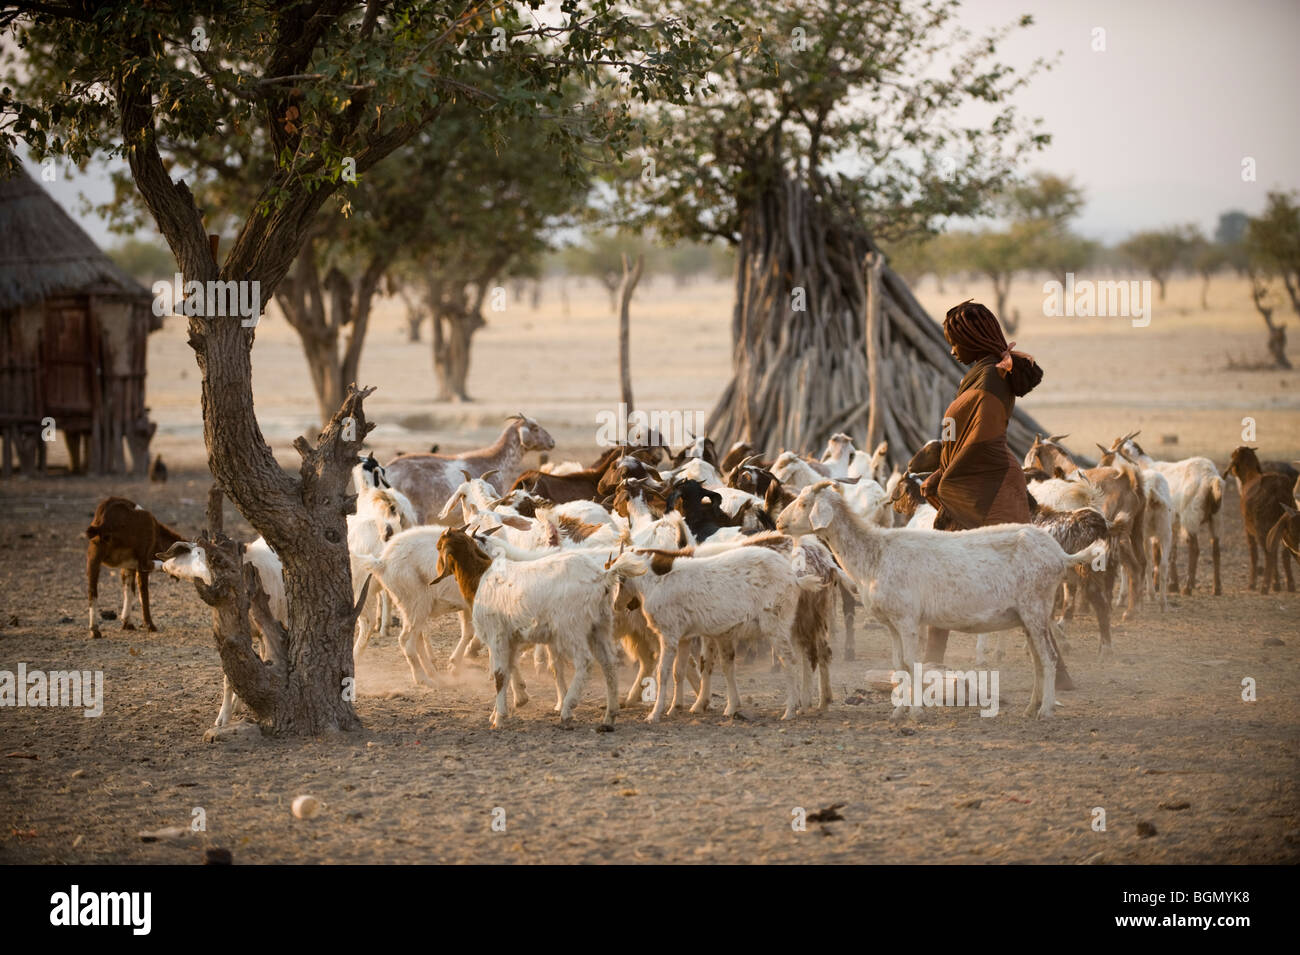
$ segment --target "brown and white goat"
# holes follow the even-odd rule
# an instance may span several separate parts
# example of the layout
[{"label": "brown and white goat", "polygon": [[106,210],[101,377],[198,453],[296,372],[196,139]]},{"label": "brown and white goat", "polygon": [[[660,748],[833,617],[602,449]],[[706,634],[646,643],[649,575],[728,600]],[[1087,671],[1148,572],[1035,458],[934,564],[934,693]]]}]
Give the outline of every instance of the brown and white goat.
[{"label": "brown and white goat", "polygon": [[[1134,613],[1141,598],[1146,570],[1145,527],[1146,491],[1140,470],[1132,467],[1121,469],[1106,467],[1080,469],[1059,441],[1066,435],[1054,435],[1046,439],[1037,434],[1023,462],[1025,468],[1039,468],[1054,475],[1058,467],[1067,478],[1079,472],[1101,492],[1100,509],[1114,529],[1123,528],[1128,532],[1128,546],[1124,547],[1112,538],[1111,553],[1119,558],[1128,575],[1128,602],[1122,618],[1126,622]],[[1129,516],[1127,522],[1121,522],[1120,514]]]},{"label": "brown and white goat", "polygon": [[132,597],[138,585],[143,619],[146,629],[151,632],[157,631],[150,613],[148,582],[156,558],[184,537],[160,522],[148,511],[128,499],[117,497],[108,497],[100,502],[86,533],[88,540],[86,563],[88,603],[88,623],[92,638],[102,637],[96,614],[100,566],[120,568],[123,596],[121,627],[125,630],[135,629],[130,620]]},{"label": "brown and white goat", "polygon": [[411,501],[420,524],[434,524],[447,501],[463,481],[495,471],[499,474],[491,483],[499,489],[509,488],[521,472],[525,453],[532,450],[545,451],[554,448],[554,441],[550,434],[534,420],[521,414],[511,417],[498,439],[491,446],[453,456],[431,454],[401,454],[383,469],[390,486],[402,492]]}]

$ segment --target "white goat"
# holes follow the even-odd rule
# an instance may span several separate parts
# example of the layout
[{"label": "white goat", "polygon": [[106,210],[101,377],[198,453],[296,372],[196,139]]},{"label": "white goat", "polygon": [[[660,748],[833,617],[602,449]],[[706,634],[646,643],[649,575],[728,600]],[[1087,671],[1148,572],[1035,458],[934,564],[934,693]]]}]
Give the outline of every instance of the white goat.
[{"label": "white goat", "polygon": [[[252,565],[257,572],[262,590],[267,594],[269,611],[282,627],[287,628],[287,599],[284,585],[282,562],[263,538],[259,538],[244,547],[243,562]],[[205,549],[196,543],[180,542],[169,550],[167,559],[155,561],[155,569],[161,570],[176,578],[193,581],[198,580],[211,587],[213,580]],[[214,725],[219,728],[227,725],[237,696],[223,671],[222,703]],[[274,661],[282,657],[283,649],[276,634],[267,633],[259,627],[255,627],[261,635],[262,659]]]},{"label": "white goat", "polygon": [[450,531],[439,549],[439,579],[454,575],[464,599],[473,601],[473,628],[488,650],[496,691],[491,727],[500,728],[507,717],[505,686],[516,679],[514,656],[525,643],[544,644],[551,649],[558,694],[562,687],[561,658],[573,664],[574,676],[560,702],[560,721],[569,721],[593,658],[601,667],[606,683],[606,708],[601,727],[612,730],[619,703],[615,651],[612,634],[613,612],[610,594],[617,581],[646,571],[644,562],[629,553],[607,561],[604,552],[568,551],[515,562],[505,556],[489,557],[472,538],[459,531]]},{"label": "white goat", "polygon": [[897,651],[906,665],[918,660],[917,636],[922,625],[975,633],[1023,627],[1034,663],[1034,688],[1027,712],[1029,716],[1050,717],[1054,706],[1057,653],[1050,637],[1051,616],[1056,590],[1067,568],[1093,559],[1096,544],[1075,555],[1067,555],[1048,533],[1030,525],[1005,525],[955,532],[879,528],[855,515],[829,481],[806,488],[780,515],[777,527],[789,534],[815,533],[828,545],[842,567],[857,582],[865,605],[889,630]]},{"label": "white goat", "polygon": [[1213,462],[1206,457],[1192,457],[1174,462],[1152,460],[1134,439],[1138,431],[1116,441],[1114,445],[1143,468],[1159,472],[1167,480],[1173,509],[1173,538],[1168,563],[1171,585],[1177,588],[1176,549],[1179,538],[1188,545],[1188,565],[1183,594],[1190,594],[1194,585],[1200,548],[1198,536],[1202,529],[1208,530],[1212,546],[1213,574],[1213,593],[1218,596],[1222,592],[1220,576],[1219,513],[1222,504],[1223,482]]},{"label": "white goat", "polygon": [[[620,580],[615,606],[624,613],[641,608],[652,631],[659,637],[656,701],[646,721],[656,722],[677,708],[680,684],[673,682],[672,705],[668,706],[668,691],[680,645],[694,638],[712,641],[723,662],[728,701],[724,714],[733,717],[739,707],[739,692],[735,682],[734,663],[736,640],[751,633],[768,639],[784,665],[787,685],[786,706],[782,719],[793,718],[798,707],[791,636],[801,584],[792,567],[789,555],[752,542],[711,555],[682,557],[661,552],[651,553],[650,573]],[[708,692],[702,675],[700,693],[691,712],[701,712],[707,704]]]},{"label": "white goat", "polygon": [[836,433],[829,438],[820,462],[827,469],[827,476],[837,480],[850,476],[849,469],[853,458],[858,453],[850,435],[843,433]]},{"label": "white goat", "polygon": [[[460,614],[462,636],[457,648],[461,653],[473,637],[468,606],[453,581],[433,582],[437,576],[437,542],[447,529],[437,525],[423,525],[395,535],[384,546],[380,556],[354,555],[354,561],[363,576],[372,575],[390,596],[399,610],[402,625],[398,641],[415,684],[436,682],[434,665],[425,632],[435,618],[450,613]],[[354,648],[354,658],[364,650],[364,642],[369,636],[363,635]]]}]

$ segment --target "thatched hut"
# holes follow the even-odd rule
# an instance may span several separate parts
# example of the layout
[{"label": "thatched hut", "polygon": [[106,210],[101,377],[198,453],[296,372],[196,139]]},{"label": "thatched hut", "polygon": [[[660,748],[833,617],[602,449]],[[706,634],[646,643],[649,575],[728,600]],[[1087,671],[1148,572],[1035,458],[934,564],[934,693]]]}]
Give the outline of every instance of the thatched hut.
[{"label": "thatched hut", "polygon": [[47,443],[58,429],[64,433],[73,472],[126,473],[125,449],[129,449],[133,473],[143,476],[148,469],[149,443],[156,426],[149,420],[145,400],[147,335],[161,326],[161,319],[153,315],[151,293],[112,262],[34,179],[19,167],[13,176],[0,180],[0,468],[7,477],[16,462],[23,473],[44,469]]}]

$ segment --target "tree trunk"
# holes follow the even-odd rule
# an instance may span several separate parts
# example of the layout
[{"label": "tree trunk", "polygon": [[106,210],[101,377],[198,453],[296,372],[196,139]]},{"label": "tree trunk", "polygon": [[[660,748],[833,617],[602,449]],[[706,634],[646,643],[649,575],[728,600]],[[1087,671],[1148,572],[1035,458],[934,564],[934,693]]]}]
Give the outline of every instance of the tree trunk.
[{"label": "tree trunk", "polygon": [[623,267],[623,275],[619,292],[619,363],[622,401],[628,414],[634,409],[630,369],[630,344],[629,340],[630,302],[634,291],[643,271],[644,257],[638,254],[634,265],[630,266],[625,253],[622,257]]},{"label": "tree trunk", "polygon": [[1203,283],[1201,293],[1201,305],[1203,310],[1208,310],[1208,291],[1210,284],[1210,275],[1206,273],[1203,277]]},{"label": "tree trunk", "polygon": [[1251,270],[1250,275],[1252,300],[1257,310],[1263,318],[1268,330],[1267,348],[1278,368],[1290,370],[1293,366],[1286,354],[1286,338],[1285,323],[1274,323],[1272,316],[1275,308],[1266,301],[1267,295],[1266,280]]},{"label": "tree trunk", "polygon": [[[354,281],[335,267],[322,279],[316,267],[313,243],[309,241],[296,261],[294,270],[277,290],[276,299],[289,323],[299,335],[312,382],[322,429],[342,403],[348,385],[355,382],[373,300],[387,263],[379,256],[373,257],[359,278]],[[341,353],[339,339],[343,328],[349,331]]]},{"label": "tree trunk", "polygon": [[[742,213],[735,274],[736,295],[733,316],[733,376],[710,415],[707,432],[719,448],[743,439],[766,455],[782,449],[816,452],[835,431],[865,432],[872,410],[864,317],[868,296],[863,264],[868,252],[880,252],[859,222],[802,184],[777,173],[768,186]],[[955,392],[964,371],[951,356],[939,325],[925,313],[899,276],[885,265],[881,274],[877,419],[892,463],[904,466],[913,451],[926,441],[939,436],[942,411]],[[1007,432],[1012,450],[1023,455],[1041,427],[1017,407]]]},{"label": "tree trunk", "polygon": [[471,297],[466,283],[450,280],[432,279],[430,283],[430,300],[433,311],[433,338],[432,345],[433,365],[439,388],[436,400],[458,403],[473,400],[466,391],[473,334],[486,323],[481,316],[482,297],[487,282],[479,283],[477,292]]},{"label": "tree trunk", "polygon": [[1015,334],[1018,321],[1007,314],[1006,305],[1012,276],[1008,274],[1000,275],[994,274],[992,276],[995,294],[996,315],[1002,324],[1006,334],[1010,336]]}]

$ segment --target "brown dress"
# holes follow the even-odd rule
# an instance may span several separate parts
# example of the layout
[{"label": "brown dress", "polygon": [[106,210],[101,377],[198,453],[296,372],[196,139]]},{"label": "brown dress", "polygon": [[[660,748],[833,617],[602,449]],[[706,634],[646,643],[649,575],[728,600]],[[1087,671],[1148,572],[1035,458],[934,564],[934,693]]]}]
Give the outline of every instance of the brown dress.
[{"label": "brown dress", "polygon": [[1025,477],[1019,462],[1012,456],[1006,441],[1006,428],[1014,407],[1014,396],[991,356],[977,360],[961,381],[958,393],[945,412],[945,437],[938,470],[926,481],[925,490],[940,500],[935,529],[960,530],[1006,523],[1028,523],[1030,518]]},{"label": "brown dress", "polygon": [[[1014,407],[1014,397],[1005,378],[996,367],[996,358],[987,356],[976,361],[961,382],[957,394],[944,415],[953,422],[952,440],[943,441],[939,468],[925,482],[922,492],[940,500],[934,526],[936,530],[961,530],[1007,523],[1030,523],[1027,487],[1022,467],[1009,450],[1006,440],[1006,428]],[[942,664],[949,631],[928,627],[924,661]],[[1057,679],[1059,689],[1070,689],[1074,686],[1058,650]]]}]

